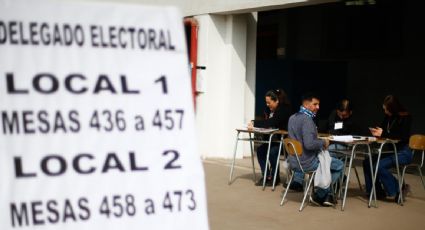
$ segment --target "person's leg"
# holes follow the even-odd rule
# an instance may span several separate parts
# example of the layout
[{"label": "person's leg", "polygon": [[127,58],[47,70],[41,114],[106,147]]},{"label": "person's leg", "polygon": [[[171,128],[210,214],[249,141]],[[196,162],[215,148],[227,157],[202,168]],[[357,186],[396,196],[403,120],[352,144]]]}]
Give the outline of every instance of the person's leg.
[{"label": "person's leg", "polygon": [[330,166],[332,182],[333,183],[337,182],[342,175],[344,164],[342,161],[334,157],[332,157],[331,160],[331,166]]},{"label": "person's leg", "polygon": [[293,183],[296,183],[302,186],[302,185],[304,181],[304,176],[302,172],[300,171],[295,171],[294,177],[293,179]]},{"label": "person's leg", "polygon": [[313,200],[322,205],[323,203],[326,199],[331,190],[330,187],[325,189],[319,187],[315,187],[315,191]]},{"label": "person's leg", "polygon": [[[343,172],[344,163],[340,160],[332,156],[331,161],[330,169],[331,173],[331,184],[336,185],[341,177]],[[321,189],[317,188],[318,191],[317,196],[321,197],[318,199],[324,199],[323,204],[326,206],[331,206],[335,204],[336,200],[332,191],[332,186],[331,186],[326,189]]]},{"label": "person's leg", "polygon": [[[406,146],[398,150],[398,160],[399,166],[409,164],[412,162],[413,155],[411,150],[410,150],[408,146]],[[395,163],[395,158],[394,160],[394,165]]]},{"label": "person's leg", "polygon": [[382,184],[387,195],[393,197],[397,194],[398,188],[398,184],[396,179],[392,174],[390,170],[395,164],[394,161],[394,157],[389,156],[389,157],[382,158],[379,163],[377,175],[377,177]]},{"label": "person's leg", "polygon": [[364,159],[362,163],[363,165],[363,171],[365,183],[366,191],[367,194],[370,194],[372,187],[372,176],[370,166],[369,158],[368,157]]},{"label": "person's leg", "polygon": [[304,174],[299,168],[298,163],[296,163],[296,160],[294,156],[290,156],[289,158],[288,156],[288,163],[290,168],[294,170],[294,172],[293,179],[289,188],[292,190],[298,191],[301,192],[303,191],[304,178]]},{"label": "person's leg", "polygon": [[270,170],[268,170],[268,177],[273,178],[277,169],[277,175],[276,173],[277,178],[276,179],[276,183],[280,183],[280,174],[279,167],[276,168],[277,159],[279,151],[279,144],[275,143],[271,146],[270,151],[269,161],[270,163]]},{"label": "person's leg", "polygon": [[261,144],[257,149],[257,159],[260,166],[261,171],[263,178],[264,176],[266,162],[267,152],[268,144]]},{"label": "person's leg", "polygon": [[[315,187],[314,189],[314,193],[311,201],[316,204],[323,205],[323,203],[325,200],[330,190],[330,188],[328,188],[324,189],[319,187]],[[310,166],[310,167],[303,168],[305,169],[303,170],[309,171],[316,170],[319,165],[320,162],[319,161],[316,157]],[[314,186],[313,182],[311,186]]]},{"label": "person's leg", "polygon": [[[369,158],[367,158],[363,160],[363,170],[365,182],[365,184],[367,196],[371,193],[372,187],[372,176],[370,166]],[[380,199],[385,198],[385,193],[382,187],[379,176],[378,178],[377,176],[375,183],[375,187],[377,198]],[[372,159],[372,165],[373,169],[371,170],[375,170],[376,162],[376,156],[373,156]]]},{"label": "person's leg", "polygon": [[[413,154],[410,148],[406,145],[405,147],[398,151],[398,158],[399,164],[400,166],[409,164],[411,163],[413,158]],[[410,192],[410,188],[409,184],[407,184],[406,180],[404,180],[402,186],[403,197],[406,197]]]},{"label": "person's leg", "polygon": [[[314,200],[320,203],[327,205],[332,205],[334,202],[333,194],[330,185],[330,187],[326,188],[322,188],[318,187],[315,188]],[[343,171],[344,163],[340,160],[334,157],[331,157],[331,163],[330,167],[331,175],[331,182],[334,183],[338,181],[338,180],[341,176]],[[318,165],[318,163],[317,162],[316,169]]]},{"label": "person's leg", "polygon": [[[399,191],[399,187],[397,178],[394,177],[390,170],[391,168],[396,166],[395,155],[391,155],[382,159],[381,160],[378,171],[378,176],[387,194],[387,195],[392,197],[397,195]],[[412,154],[410,150],[406,146],[398,151],[398,159],[399,165],[409,164],[412,160]]]},{"label": "person's leg", "polygon": [[[371,171],[370,166],[369,158],[366,157],[363,161],[363,170],[365,182],[366,189],[366,193],[369,195],[371,193],[372,187],[372,180],[373,180]],[[377,175],[375,183],[375,188],[378,196],[384,195],[384,191],[383,190],[380,181],[380,179]],[[376,166],[377,157],[376,155],[372,157],[372,171],[374,171]]]}]

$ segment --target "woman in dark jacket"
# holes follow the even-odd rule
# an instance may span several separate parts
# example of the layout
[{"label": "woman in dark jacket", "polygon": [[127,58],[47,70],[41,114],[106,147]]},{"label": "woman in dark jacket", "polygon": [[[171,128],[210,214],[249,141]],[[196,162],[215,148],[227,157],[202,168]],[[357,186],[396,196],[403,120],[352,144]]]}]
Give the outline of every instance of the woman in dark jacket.
[{"label": "woman in dark jacket", "polygon": [[[400,140],[396,145],[397,151],[398,161],[400,165],[409,164],[412,160],[412,153],[408,146],[408,142],[410,137],[411,117],[405,108],[401,104],[395,96],[389,95],[385,97],[383,104],[383,108],[385,115],[383,121],[379,127],[370,128],[372,135],[376,137],[395,139]],[[393,175],[390,170],[393,167],[395,167],[395,157],[393,153],[385,155],[384,153],[381,157],[379,164],[375,186],[377,198],[378,197],[382,198],[386,196],[390,197],[394,197],[396,202],[398,201],[399,189],[398,181]],[[370,194],[372,186],[372,178],[370,174],[370,168],[367,158],[363,163],[367,194]]]},{"label": "woman in dark jacket", "polygon": [[[288,119],[291,114],[291,107],[288,99],[286,93],[281,89],[276,90],[269,90],[265,96],[265,100],[267,107],[264,120],[255,120],[250,123],[247,127],[270,128],[277,128],[281,130],[287,130]],[[279,143],[272,143],[270,150],[269,163],[270,161],[270,170],[267,170],[267,175],[264,175],[267,155],[268,144],[263,144],[257,148],[257,157],[262,173],[263,177],[266,176],[266,186],[272,186],[273,178],[274,173],[275,175],[275,169],[279,147]],[[262,178],[255,184],[258,186],[262,186],[263,178]],[[276,172],[278,176],[276,180],[276,184],[280,183],[279,171]]]}]

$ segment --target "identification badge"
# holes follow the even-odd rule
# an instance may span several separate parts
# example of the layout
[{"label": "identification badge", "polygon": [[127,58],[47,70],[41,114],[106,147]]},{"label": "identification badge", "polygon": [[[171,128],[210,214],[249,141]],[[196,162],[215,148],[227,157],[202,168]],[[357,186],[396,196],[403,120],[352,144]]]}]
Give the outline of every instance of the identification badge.
[{"label": "identification badge", "polygon": [[343,127],[343,122],[336,122],[334,125],[334,129],[337,130],[338,129],[342,129]]}]

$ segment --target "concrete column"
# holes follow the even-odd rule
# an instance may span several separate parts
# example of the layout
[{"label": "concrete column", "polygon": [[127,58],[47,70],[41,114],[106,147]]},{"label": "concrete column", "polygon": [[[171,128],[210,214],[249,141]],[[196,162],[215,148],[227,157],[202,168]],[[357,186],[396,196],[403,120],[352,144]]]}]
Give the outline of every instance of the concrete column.
[{"label": "concrete column", "polygon": [[[247,27],[247,32],[246,55],[246,69],[245,92],[245,98],[244,119],[245,123],[255,118],[255,98],[256,94],[255,90],[256,82],[256,46],[258,13],[254,12],[246,15]],[[244,150],[243,152],[244,156],[250,156],[250,148],[249,144],[244,144]]]},{"label": "concrete column", "polygon": [[[247,43],[248,21],[248,14],[242,14],[240,15],[201,15],[196,17],[199,23],[198,44],[198,65],[206,66],[206,70],[200,70],[204,80],[204,92],[197,97],[196,126],[197,124],[198,142],[199,149],[202,157],[211,157],[232,158],[235,141],[235,128],[241,127],[248,120],[247,117],[253,118],[254,109],[253,90],[255,87],[255,64],[254,69],[250,68],[250,80],[247,84],[247,48],[248,44],[252,46],[248,49],[254,49],[254,57],[255,55],[255,45]],[[242,157],[244,146],[240,144],[237,156]],[[246,104],[251,103],[249,108],[250,112],[246,112]],[[246,100],[247,93],[252,95]],[[248,52],[252,56],[252,50]]]}]

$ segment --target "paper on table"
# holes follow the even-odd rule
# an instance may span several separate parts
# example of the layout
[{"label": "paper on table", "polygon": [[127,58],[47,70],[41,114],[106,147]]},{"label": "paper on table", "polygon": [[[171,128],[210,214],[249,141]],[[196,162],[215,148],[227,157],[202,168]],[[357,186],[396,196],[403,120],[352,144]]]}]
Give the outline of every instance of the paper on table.
[{"label": "paper on table", "polygon": [[260,128],[254,127],[253,130],[254,132],[265,133],[270,133],[276,131],[280,130],[279,129],[267,128]]},{"label": "paper on table", "polygon": [[[252,131],[255,132],[259,133],[263,133],[267,134],[271,133],[275,131],[276,131],[280,130],[276,128],[263,128],[253,127]],[[247,125],[242,125],[242,128],[239,129],[246,130],[248,129]]]},{"label": "paper on table", "polygon": [[351,135],[341,135],[339,136],[332,136],[332,139],[336,141],[346,142],[350,142],[354,140],[353,136]]}]

